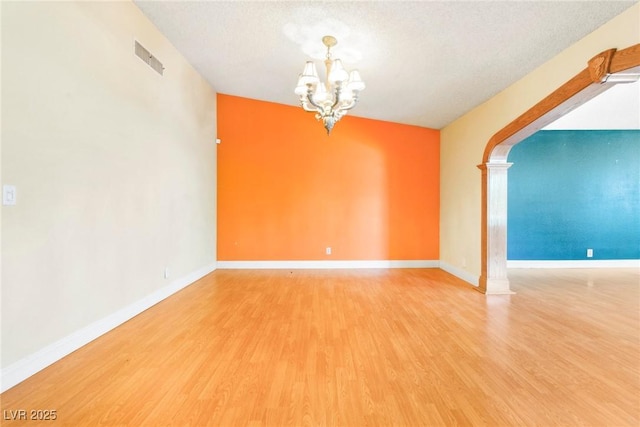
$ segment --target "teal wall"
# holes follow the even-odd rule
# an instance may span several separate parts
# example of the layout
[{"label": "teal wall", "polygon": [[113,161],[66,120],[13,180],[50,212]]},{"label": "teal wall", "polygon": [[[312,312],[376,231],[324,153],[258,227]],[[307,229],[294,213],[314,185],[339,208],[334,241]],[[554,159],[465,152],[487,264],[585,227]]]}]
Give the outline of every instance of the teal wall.
[{"label": "teal wall", "polygon": [[565,130],[561,131],[540,131],[513,147],[507,160],[514,163],[508,171],[508,260],[586,260],[586,248],[594,249],[593,259],[640,259],[640,130],[600,130],[596,131]]}]

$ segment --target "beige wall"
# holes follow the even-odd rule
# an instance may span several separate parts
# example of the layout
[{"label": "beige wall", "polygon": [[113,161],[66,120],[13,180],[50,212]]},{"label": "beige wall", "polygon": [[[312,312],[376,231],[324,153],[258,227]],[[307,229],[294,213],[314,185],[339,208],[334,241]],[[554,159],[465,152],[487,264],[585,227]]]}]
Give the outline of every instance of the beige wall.
[{"label": "beige wall", "polygon": [[586,67],[587,61],[595,55],[609,48],[621,49],[640,43],[640,3],[631,8],[561,53],[513,85],[443,129],[441,135],[441,170],[440,259],[445,266],[469,279],[480,276],[481,192],[481,172],[476,166],[481,163],[484,149],[490,138],[502,128]]},{"label": "beige wall", "polygon": [[[131,2],[2,2],[2,183],[17,186],[17,206],[2,206],[2,368],[6,367],[103,318],[211,265],[215,266],[216,252],[216,99],[214,91]],[[164,76],[159,75],[133,54],[136,39],[165,64]],[[165,267],[169,267],[169,279],[163,278]]]}]

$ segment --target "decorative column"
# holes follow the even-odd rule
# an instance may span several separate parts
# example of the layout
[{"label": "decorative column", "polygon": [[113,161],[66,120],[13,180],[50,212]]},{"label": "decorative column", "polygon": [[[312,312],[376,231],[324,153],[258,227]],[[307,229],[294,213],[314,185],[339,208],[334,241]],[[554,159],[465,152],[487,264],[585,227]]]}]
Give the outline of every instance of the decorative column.
[{"label": "decorative column", "polygon": [[482,227],[481,240],[482,244],[481,265],[481,273],[478,290],[486,294],[512,294],[507,275],[507,172],[512,163],[504,162],[489,162],[478,166],[482,172]]}]

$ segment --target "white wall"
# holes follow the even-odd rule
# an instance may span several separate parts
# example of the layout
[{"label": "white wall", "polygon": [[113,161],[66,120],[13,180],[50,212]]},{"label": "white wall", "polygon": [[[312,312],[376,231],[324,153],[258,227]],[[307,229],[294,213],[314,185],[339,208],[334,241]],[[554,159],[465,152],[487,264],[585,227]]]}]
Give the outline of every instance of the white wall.
[{"label": "white wall", "polygon": [[440,262],[444,268],[471,282],[476,282],[481,272],[481,172],[476,166],[481,163],[484,149],[491,137],[501,129],[585,68],[589,59],[603,51],[612,48],[624,49],[640,42],[640,3],[638,3],[573,45],[494,97],[463,116],[443,129],[441,133],[441,163]]},{"label": "white wall", "polygon": [[578,107],[544,128],[546,130],[561,130],[565,129],[574,130],[580,129],[585,130],[607,130],[640,129],[640,80],[633,83],[618,84]]},{"label": "white wall", "polygon": [[[17,206],[2,206],[2,358],[3,390],[34,366],[25,366],[29,360],[53,358],[87,339],[100,328],[108,329],[216,267],[216,117],[215,92],[131,2],[2,2],[2,183],[17,186]],[[138,41],[165,64],[163,77],[134,55],[134,39]],[[169,269],[169,279],[164,278],[165,267]]]}]

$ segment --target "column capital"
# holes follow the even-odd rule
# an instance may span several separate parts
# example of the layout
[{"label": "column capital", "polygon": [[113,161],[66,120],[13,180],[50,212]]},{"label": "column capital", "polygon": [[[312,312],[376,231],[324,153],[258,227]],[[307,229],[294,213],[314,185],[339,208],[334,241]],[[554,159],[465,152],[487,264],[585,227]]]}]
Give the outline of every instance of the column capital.
[{"label": "column capital", "polygon": [[513,164],[512,162],[488,162],[476,166],[482,171],[491,170],[506,170],[510,168]]}]

